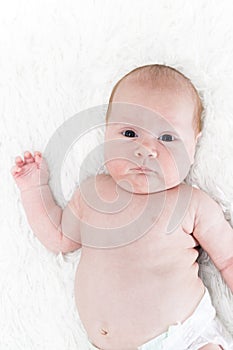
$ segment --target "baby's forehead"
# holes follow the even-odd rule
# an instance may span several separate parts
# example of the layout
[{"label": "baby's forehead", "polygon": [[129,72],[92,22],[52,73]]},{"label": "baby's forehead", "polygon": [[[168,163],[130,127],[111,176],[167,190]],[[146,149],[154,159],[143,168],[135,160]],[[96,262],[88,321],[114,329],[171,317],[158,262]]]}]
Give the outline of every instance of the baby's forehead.
[{"label": "baby's forehead", "polygon": [[111,121],[113,122],[132,123],[142,124],[147,121],[153,122],[152,123],[164,118],[162,115],[155,111],[149,108],[142,105],[136,103],[126,102],[122,101],[124,102],[117,102],[109,103],[109,108],[111,116]]}]

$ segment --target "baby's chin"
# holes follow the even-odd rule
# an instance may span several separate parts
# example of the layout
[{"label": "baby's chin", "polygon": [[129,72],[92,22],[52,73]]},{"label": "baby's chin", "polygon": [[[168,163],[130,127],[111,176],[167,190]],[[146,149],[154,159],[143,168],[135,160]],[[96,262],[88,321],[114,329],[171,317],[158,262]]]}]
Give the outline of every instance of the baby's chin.
[{"label": "baby's chin", "polygon": [[128,192],[138,194],[150,194],[168,190],[175,187],[179,185],[184,180],[177,179],[172,181],[166,182],[161,179],[155,178],[152,179],[141,173],[140,178],[135,179],[133,178],[123,178],[117,179],[113,177],[114,181],[116,182],[119,187]]}]

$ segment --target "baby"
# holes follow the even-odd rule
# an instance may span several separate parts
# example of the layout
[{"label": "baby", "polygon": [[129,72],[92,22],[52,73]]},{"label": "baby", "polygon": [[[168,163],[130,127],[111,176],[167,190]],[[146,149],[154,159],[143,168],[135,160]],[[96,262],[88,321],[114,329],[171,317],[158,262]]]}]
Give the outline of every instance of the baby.
[{"label": "baby", "polygon": [[40,241],[49,249],[56,253],[65,253],[82,248],[80,261],[75,278],[75,298],[80,318],[88,336],[90,349],[117,350],[155,350],[160,349],[173,350],[201,350],[229,349],[208,292],[198,274],[197,247],[201,246],[208,253],[230,288],[233,292],[233,230],[225,219],[220,206],[203,191],[188,185],[184,181],[194,160],[196,142],[201,134],[201,121],[202,105],[196,90],[188,78],[173,68],[161,65],[149,65],[135,69],[122,78],[113,89],[108,106],[104,147],[106,173],[87,178],[75,191],[68,205],[62,210],[55,202],[48,185],[49,171],[45,160],[40,152],[24,152],[24,158],[16,157],[16,164],[11,171],[21,193],[22,202],[31,228]]}]

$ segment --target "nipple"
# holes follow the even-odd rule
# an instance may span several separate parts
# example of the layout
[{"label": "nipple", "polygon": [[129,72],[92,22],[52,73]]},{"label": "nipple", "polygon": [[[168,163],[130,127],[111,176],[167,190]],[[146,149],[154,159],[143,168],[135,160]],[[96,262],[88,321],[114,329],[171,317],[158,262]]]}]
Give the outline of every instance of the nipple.
[{"label": "nipple", "polygon": [[101,327],[100,332],[102,335],[107,335],[109,333],[107,331],[102,328]]}]

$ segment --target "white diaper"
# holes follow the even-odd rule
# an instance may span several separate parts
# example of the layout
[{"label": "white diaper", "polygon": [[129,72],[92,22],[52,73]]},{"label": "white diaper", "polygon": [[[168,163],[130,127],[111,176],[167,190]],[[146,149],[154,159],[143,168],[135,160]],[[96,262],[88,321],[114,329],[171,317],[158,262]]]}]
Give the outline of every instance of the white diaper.
[{"label": "white diaper", "polygon": [[227,333],[216,316],[216,311],[212,303],[208,290],[206,289],[203,297],[192,315],[185,321],[181,325],[180,321],[175,325],[169,327],[168,331],[140,346],[137,350],[197,350],[209,343],[221,345],[224,350],[233,350],[233,339]]},{"label": "white diaper", "polygon": [[[168,331],[154,338],[138,347],[138,350],[197,350],[209,343],[219,344],[223,350],[233,350],[233,339],[227,333],[216,316],[216,311],[212,303],[208,290],[206,289],[203,297],[192,315],[187,320],[182,323],[178,322],[176,324],[169,327]],[[91,344],[90,344],[90,349],[100,349]],[[123,348],[118,350],[124,350]]]}]

